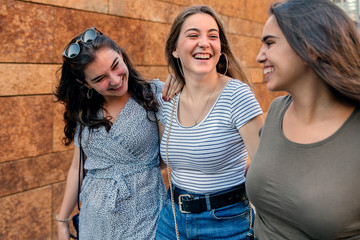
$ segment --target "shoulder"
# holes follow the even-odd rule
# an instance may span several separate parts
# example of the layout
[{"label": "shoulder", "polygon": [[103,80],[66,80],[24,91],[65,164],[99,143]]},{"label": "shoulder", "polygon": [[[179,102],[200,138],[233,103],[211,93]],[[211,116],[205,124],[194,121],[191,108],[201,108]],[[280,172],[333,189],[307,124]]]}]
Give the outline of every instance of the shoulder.
[{"label": "shoulder", "polygon": [[247,102],[253,102],[251,101],[257,102],[254,93],[251,89],[247,84],[242,82],[239,80],[235,79],[231,79],[227,84],[223,91],[224,98],[231,102],[233,104],[237,105],[241,103],[242,104],[246,103]]},{"label": "shoulder", "polygon": [[285,96],[281,96],[274,99],[270,105],[269,110],[270,112],[270,109],[279,109],[279,108],[281,109],[285,107],[291,103],[292,102],[292,98],[291,95],[287,95]]},{"label": "shoulder", "polygon": [[232,95],[232,99],[236,99],[244,97],[251,95],[255,95],[254,94],[252,90],[249,86],[248,84],[244,83],[237,79],[231,79],[226,86],[224,90],[225,93],[230,95],[231,97]]},{"label": "shoulder", "polygon": [[231,90],[237,89],[237,90],[241,89],[248,90],[252,91],[251,90],[248,84],[245,83],[237,79],[230,79],[227,85],[227,88]]},{"label": "shoulder", "polygon": [[162,90],[162,86],[163,87],[165,83],[161,81],[158,79],[152,79],[154,80],[146,81],[151,84],[152,87],[158,87],[159,89],[159,86]]},{"label": "shoulder", "polygon": [[280,119],[282,115],[292,101],[292,97],[289,95],[285,95],[287,96],[281,96],[274,99],[271,103],[268,110],[266,115],[266,119],[265,124],[269,125],[269,122],[274,122],[280,121]]},{"label": "shoulder", "polygon": [[158,79],[153,79],[155,80],[147,81],[147,83],[149,83],[154,94],[157,96],[161,94],[161,91],[164,86],[164,82],[163,82]]}]

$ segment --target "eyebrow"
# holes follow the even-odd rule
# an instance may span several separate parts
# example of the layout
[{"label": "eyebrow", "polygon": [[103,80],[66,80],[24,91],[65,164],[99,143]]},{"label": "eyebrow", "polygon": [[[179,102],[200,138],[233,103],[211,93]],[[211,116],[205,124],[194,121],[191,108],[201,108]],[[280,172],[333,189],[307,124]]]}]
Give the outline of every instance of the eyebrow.
[{"label": "eyebrow", "polygon": [[[90,81],[95,82],[97,82],[106,75],[102,74],[104,75],[101,75],[97,77],[96,77]],[[118,57],[116,57],[113,62],[110,68],[112,70],[113,69],[115,64],[117,63]]]},{"label": "eyebrow", "polygon": [[279,38],[272,35],[267,35],[263,37],[261,41],[264,42],[268,39],[271,38],[275,38],[275,39]]},{"label": "eyebrow", "polygon": [[[189,31],[193,31],[200,32],[200,30],[196,28],[189,28],[191,29],[187,29],[184,33],[187,33]],[[219,32],[219,30],[215,29],[209,29],[208,32],[210,32],[214,31]]]},{"label": "eyebrow", "polygon": [[110,68],[111,69],[113,69],[115,64],[116,64],[116,63],[118,59],[118,57],[116,57],[113,62]]}]

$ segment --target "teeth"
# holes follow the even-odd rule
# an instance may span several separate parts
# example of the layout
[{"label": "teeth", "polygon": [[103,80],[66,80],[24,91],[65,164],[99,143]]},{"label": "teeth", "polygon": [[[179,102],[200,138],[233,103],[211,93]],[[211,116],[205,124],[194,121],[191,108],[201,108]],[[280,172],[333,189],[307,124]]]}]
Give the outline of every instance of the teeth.
[{"label": "teeth", "polygon": [[273,67],[269,67],[264,69],[264,74],[266,74],[270,73],[274,71],[274,68]]},{"label": "teeth", "polygon": [[197,59],[209,59],[210,58],[210,54],[196,54],[194,57]]}]

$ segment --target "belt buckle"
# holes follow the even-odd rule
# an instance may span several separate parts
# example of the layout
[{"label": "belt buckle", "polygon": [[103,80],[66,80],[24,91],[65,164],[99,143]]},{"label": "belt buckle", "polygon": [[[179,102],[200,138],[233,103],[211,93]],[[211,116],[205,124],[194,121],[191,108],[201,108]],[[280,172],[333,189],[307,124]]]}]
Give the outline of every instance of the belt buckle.
[{"label": "belt buckle", "polygon": [[193,198],[193,196],[189,194],[181,194],[180,196],[179,194],[178,201],[179,209],[181,213],[192,213],[187,211],[186,211],[182,209],[182,201],[184,197]]}]

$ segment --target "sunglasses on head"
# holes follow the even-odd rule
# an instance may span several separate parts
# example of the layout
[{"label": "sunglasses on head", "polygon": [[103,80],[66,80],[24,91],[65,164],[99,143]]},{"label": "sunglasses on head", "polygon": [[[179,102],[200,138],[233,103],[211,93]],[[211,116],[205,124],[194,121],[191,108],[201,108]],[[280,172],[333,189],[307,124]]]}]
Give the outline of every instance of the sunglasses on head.
[{"label": "sunglasses on head", "polygon": [[75,58],[80,53],[81,49],[79,43],[79,42],[83,41],[81,42],[87,43],[93,41],[97,36],[102,34],[99,30],[94,27],[91,27],[83,32],[82,34],[81,32],[79,39],[74,42],[69,44],[65,49],[62,55],[65,57],[70,58]]}]

